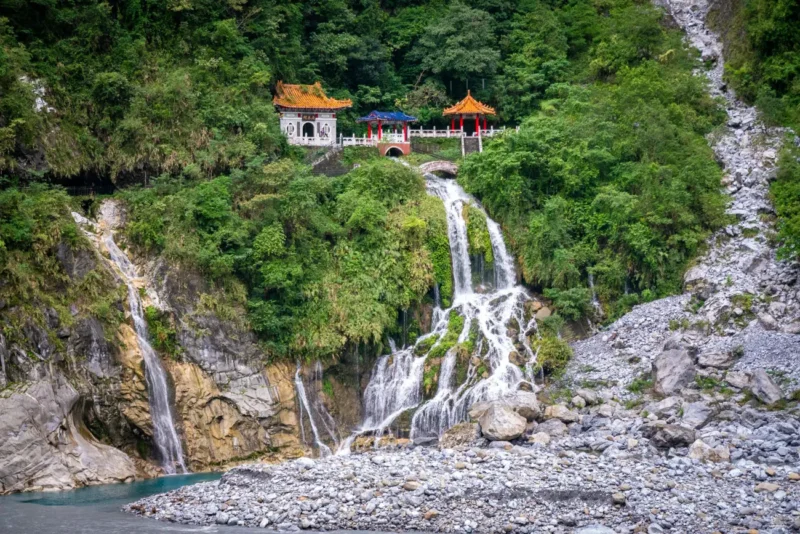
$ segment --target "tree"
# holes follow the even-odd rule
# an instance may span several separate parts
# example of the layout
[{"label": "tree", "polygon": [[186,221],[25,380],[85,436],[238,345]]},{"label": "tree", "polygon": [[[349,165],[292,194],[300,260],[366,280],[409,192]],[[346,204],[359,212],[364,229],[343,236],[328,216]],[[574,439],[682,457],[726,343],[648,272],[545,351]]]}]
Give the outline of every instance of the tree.
[{"label": "tree", "polygon": [[500,58],[500,53],[496,46],[496,38],[494,34],[494,20],[487,12],[472,8],[460,3],[455,3],[441,18],[429,24],[425,29],[414,48],[409,55],[411,59],[417,61],[423,73],[429,72],[446,79],[466,80],[470,77],[490,76],[496,72]]}]

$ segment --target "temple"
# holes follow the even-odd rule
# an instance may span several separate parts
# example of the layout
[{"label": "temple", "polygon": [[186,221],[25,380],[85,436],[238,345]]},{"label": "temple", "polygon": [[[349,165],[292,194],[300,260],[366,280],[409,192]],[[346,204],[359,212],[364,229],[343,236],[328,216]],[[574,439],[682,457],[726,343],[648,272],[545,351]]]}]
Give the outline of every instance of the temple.
[{"label": "temple", "polygon": [[483,122],[483,131],[487,130],[487,123],[486,119],[487,115],[496,115],[495,109],[480,102],[473,98],[469,90],[467,96],[453,106],[443,110],[443,116],[451,116],[451,130],[456,130],[455,120],[457,115],[459,118],[459,125],[458,129],[464,134],[464,119],[474,119],[474,130],[473,135],[481,137],[481,118]]},{"label": "temple", "polygon": [[[358,119],[357,122],[368,124],[368,140],[373,141],[373,127],[377,139],[375,143],[381,155],[407,155],[411,153],[411,148],[408,124],[417,120],[415,117],[399,112],[372,111],[367,115]],[[388,128],[388,132],[383,131]]]},{"label": "temple", "polygon": [[282,131],[287,137],[290,144],[309,146],[327,146],[336,144],[337,136],[337,111],[352,107],[352,101],[348,99],[342,100],[331,98],[326,95],[319,82],[312,85],[294,85],[278,82],[273,102],[280,114],[280,126]]}]

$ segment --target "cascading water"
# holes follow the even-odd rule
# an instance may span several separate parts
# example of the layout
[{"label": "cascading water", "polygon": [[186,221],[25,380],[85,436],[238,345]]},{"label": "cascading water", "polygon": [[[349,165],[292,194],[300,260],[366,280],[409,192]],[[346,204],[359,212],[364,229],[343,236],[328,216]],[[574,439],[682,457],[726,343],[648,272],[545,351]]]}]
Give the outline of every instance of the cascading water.
[{"label": "cascading water", "polygon": [[[516,277],[513,260],[506,248],[499,225],[487,216],[486,220],[494,257],[494,287],[489,293],[476,293],[472,286],[472,273],[466,223],[463,216],[463,207],[468,204],[476,207],[485,215],[482,207],[455,182],[426,174],[428,192],[442,200],[446,211],[454,284],[453,305],[444,311],[439,306],[438,287],[435,288],[436,305],[433,312],[432,331],[418,339],[414,346],[396,350],[378,359],[364,394],[364,418],[361,426],[354,435],[372,432],[380,434],[403,412],[417,407],[411,423],[411,439],[437,437],[449,427],[466,418],[469,407],[476,402],[498,398],[517,389],[526,381],[533,389],[533,367],[536,357],[527,338],[536,328],[535,319],[525,319],[525,303],[531,299],[521,286],[515,285]],[[444,354],[439,365],[437,390],[434,396],[423,403],[422,384],[426,360],[437,349],[448,329],[451,315],[456,313],[465,318],[457,343]],[[464,380],[458,385],[455,378],[459,361],[467,367]],[[348,452],[352,436],[340,448],[340,453]],[[471,352],[464,357],[464,346],[471,347]]]},{"label": "cascading water", "polygon": [[319,452],[319,456],[329,456],[332,452],[330,448],[323,440],[320,430],[320,425],[332,443],[338,447],[339,443],[339,437],[336,431],[336,423],[319,398],[319,390],[322,384],[323,374],[321,362],[317,361],[313,367],[311,382],[311,396],[307,391],[302,375],[302,367],[298,364],[295,376],[295,387],[299,403],[300,428],[302,440],[306,441],[304,421],[307,418],[313,439],[313,445]]},{"label": "cascading water", "polygon": [[[174,423],[172,408],[169,398],[169,388],[166,373],[158,356],[150,344],[148,330],[138,289],[134,282],[138,277],[135,266],[116,244],[112,230],[106,230],[101,237],[112,262],[128,289],[128,304],[134,323],[136,338],[145,363],[145,376],[148,389],[151,418],[153,425],[153,439],[165,473],[172,474],[179,472],[187,472],[180,439]],[[73,218],[82,226],[96,227],[78,213],[73,213]],[[95,243],[95,236],[89,232],[90,237]]]}]

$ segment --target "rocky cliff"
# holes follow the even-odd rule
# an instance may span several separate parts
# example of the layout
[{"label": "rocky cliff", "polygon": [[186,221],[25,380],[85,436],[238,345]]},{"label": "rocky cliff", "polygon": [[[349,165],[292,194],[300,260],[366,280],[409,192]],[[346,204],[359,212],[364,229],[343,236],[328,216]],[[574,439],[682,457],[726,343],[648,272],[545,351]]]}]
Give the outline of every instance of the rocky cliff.
[{"label": "rocky cliff", "polygon": [[[0,335],[0,487],[0,493],[76,487],[89,484],[123,481],[158,474],[159,468],[153,454],[153,432],[143,360],[128,314],[124,287],[99,238],[103,232],[116,231],[124,222],[124,213],[117,202],[104,202],[97,225],[77,215],[86,237],[60,243],[43,253],[54,260],[53,286],[43,287],[28,304],[9,305],[0,302],[4,335]],[[163,356],[188,465],[192,470],[207,470],[258,457],[299,454],[292,365],[268,364],[246,325],[213,306],[214,290],[197,274],[181,270],[159,258],[137,258],[143,277],[137,281],[145,304],[156,306],[175,327],[178,349],[172,357]]]}]

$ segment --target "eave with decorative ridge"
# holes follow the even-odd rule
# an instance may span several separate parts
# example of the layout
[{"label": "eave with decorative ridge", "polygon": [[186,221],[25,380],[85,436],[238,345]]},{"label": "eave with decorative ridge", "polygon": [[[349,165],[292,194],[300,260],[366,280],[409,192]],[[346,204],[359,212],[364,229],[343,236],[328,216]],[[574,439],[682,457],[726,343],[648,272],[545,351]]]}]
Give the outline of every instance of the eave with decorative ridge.
[{"label": "eave with decorative ridge", "polygon": [[463,99],[451,107],[447,108],[443,111],[443,115],[496,115],[495,109],[478,101],[471,96],[471,91],[468,90],[468,95]]},{"label": "eave with decorative ridge", "polygon": [[282,82],[278,82],[276,90],[276,94],[273,99],[273,104],[281,109],[292,110],[315,110],[332,111],[344,109],[352,107],[352,102],[349,98],[341,100],[327,97],[319,81],[312,85],[305,85],[285,84]]}]

